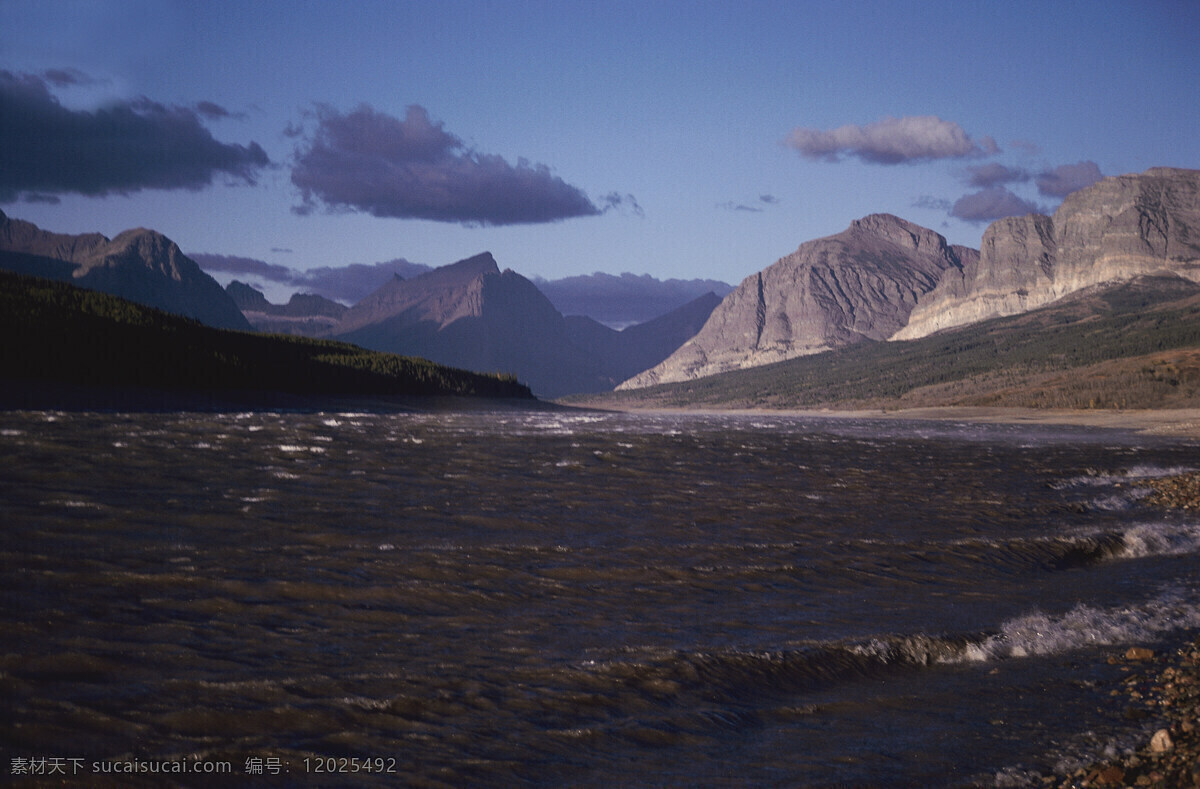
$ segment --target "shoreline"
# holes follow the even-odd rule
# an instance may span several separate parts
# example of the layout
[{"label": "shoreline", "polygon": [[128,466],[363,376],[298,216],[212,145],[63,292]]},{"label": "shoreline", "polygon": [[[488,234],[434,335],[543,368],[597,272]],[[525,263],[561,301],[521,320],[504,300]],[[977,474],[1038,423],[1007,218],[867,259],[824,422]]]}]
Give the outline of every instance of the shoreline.
[{"label": "shoreline", "polygon": [[1087,787],[1149,787],[1153,789],[1177,789],[1200,786],[1200,636],[1192,634],[1183,646],[1162,654],[1135,645],[1108,657],[1109,664],[1119,664],[1125,675],[1109,695],[1123,697],[1128,709],[1127,716],[1132,722],[1144,716],[1153,716],[1161,721],[1152,732],[1146,735],[1137,749],[1111,755],[1073,770],[1067,775],[1043,776],[1041,786],[1063,789],[1083,789]]},{"label": "shoreline", "polygon": [[1152,436],[1173,436],[1200,439],[1200,408],[1103,410],[1043,409],[1008,407],[946,406],[888,409],[850,409],[824,408],[802,409],[670,407],[640,407],[607,405],[561,404],[570,408],[636,413],[669,413],[770,415],[799,417],[947,421],[999,424],[1024,424],[1069,425],[1131,431]]}]

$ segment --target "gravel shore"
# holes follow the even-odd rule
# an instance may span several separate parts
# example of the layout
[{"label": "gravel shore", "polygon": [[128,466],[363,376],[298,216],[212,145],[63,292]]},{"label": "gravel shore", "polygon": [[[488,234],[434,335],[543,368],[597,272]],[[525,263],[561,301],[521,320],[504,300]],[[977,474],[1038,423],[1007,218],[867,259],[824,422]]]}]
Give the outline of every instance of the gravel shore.
[{"label": "gravel shore", "polygon": [[1148,787],[1160,789],[1180,789],[1200,786],[1200,636],[1191,643],[1173,652],[1158,655],[1146,648],[1134,647],[1110,657],[1110,663],[1120,663],[1125,676],[1118,687],[1110,692],[1115,696],[1124,695],[1127,701],[1127,716],[1131,721],[1153,716],[1164,721],[1146,740],[1136,752],[1119,755],[1076,770],[1066,777],[1056,776],[1045,779],[1042,785],[1074,789],[1086,787]]},{"label": "gravel shore", "polygon": [[[1132,721],[1154,715],[1164,721],[1135,753],[1117,756],[1075,771],[1070,776],[1046,778],[1044,785],[1075,789],[1085,787],[1147,787],[1169,789],[1200,787],[1200,639],[1199,635],[1189,644],[1170,653],[1158,655],[1145,648],[1135,647],[1109,658],[1110,663],[1120,663],[1126,675],[1119,687],[1110,692],[1115,696],[1124,694],[1129,705],[1127,715]],[[1191,511],[1200,510],[1200,471],[1149,481],[1155,492],[1142,501],[1147,504]]]}]

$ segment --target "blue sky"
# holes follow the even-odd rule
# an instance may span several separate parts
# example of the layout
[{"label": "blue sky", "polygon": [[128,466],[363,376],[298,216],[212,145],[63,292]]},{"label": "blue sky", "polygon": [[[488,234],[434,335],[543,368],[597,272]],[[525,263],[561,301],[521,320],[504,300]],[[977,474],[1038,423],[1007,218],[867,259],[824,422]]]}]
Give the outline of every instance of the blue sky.
[{"label": "blue sky", "polygon": [[[989,217],[1054,208],[1069,189],[1099,177],[1165,166],[1200,168],[1200,3],[1192,2],[634,2],[93,2],[0,0],[0,75],[9,117],[0,121],[0,209],[54,231],[116,233],[133,226],[157,228],[190,252],[247,257],[300,270],[401,258],[438,266],[490,249],[502,266],[546,279],[602,271],[738,281],[812,239],[837,232],[865,213],[891,212],[976,248]],[[127,134],[89,149],[77,137]],[[20,112],[38,117],[25,124],[12,121]]]}]

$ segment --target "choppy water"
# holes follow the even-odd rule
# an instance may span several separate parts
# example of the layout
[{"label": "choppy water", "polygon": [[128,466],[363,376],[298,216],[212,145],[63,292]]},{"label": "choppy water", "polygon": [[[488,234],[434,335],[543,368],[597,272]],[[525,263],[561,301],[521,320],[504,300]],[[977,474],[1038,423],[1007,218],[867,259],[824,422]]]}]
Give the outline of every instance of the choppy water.
[{"label": "choppy water", "polygon": [[[71,758],[82,786],[94,760],[227,759],[247,785],[838,785],[953,786],[1027,781],[1103,749],[1126,747],[1131,725],[1108,691],[1115,672],[1100,657],[1114,645],[1168,646],[1200,626],[1200,521],[1140,505],[1142,479],[1200,467],[1197,444],[1078,429],[827,420],[755,416],[617,415],[511,411],[488,413],[0,414],[0,634],[1,774],[10,779],[18,759]],[[255,760],[278,759],[279,774],[245,775]],[[395,772],[347,774],[355,758]]]}]

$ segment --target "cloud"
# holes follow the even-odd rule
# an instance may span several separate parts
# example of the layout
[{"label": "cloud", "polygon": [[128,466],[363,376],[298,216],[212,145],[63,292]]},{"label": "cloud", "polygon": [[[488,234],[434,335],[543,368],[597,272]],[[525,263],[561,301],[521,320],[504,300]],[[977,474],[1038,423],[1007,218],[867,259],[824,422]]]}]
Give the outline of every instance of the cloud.
[{"label": "cloud", "polygon": [[1039,154],[1041,151],[1040,146],[1030,140],[1018,139],[1010,142],[1010,146],[1019,150],[1025,154],[1031,156]]},{"label": "cloud", "polygon": [[393,260],[371,264],[351,264],[339,267],[318,267],[300,273],[292,284],[334,299],[353,304],[373,292],[395,275],[408,279],[430,270],[429,266],[399,258]]},{"label": "cloud", "polygon": [[610,210],[627,211],[639,217],[644,217],[644,212],[634,196],[630,194],[622,195],[616,192],[612,192],[602,198],[602,202],[604,205],[603,211],[606,212]]},{"label": "cloud", "polygon": [[206,272],[249,277],[325,296],[329,298],[353,304],[370,294],[396,274],[408,279],[429,270],[428,266],[408,261],[402,258],[373,264],[351,264],[339,267],[320,267],[302,271],[252,258],[204,253],[188,253]]},{"label": "cloud", "polygon": [[948,211],[951,209],[952,205],[949,200],[942,198],[937,198],[931,195],[922,195],[912,202],[912,207],[918,208]]},{"label": "cloud", "polygon": [[104,84],[104,81],[95,79],[74,68],[50,69],[42,72],[41,77],[47,82],[59,88],[78,86],[88,86]]},{"label": "cloud", "polygon": [[967,167],[968,174],[967,183],[972,186],[980,188],[988,188],[1008,183],[1027,182],[1031,176],[1027,171],[1019,168],[1012,168],[996,163],[990,163],[982,165]]},{"label": "cloud", "polygon": [[[143,189],[198,189],[210,185],[217,174],[253,185],[258,172],[270,163],[265,151],[255,142],[245,146],[218,142],[202,124],[196,110],[161,105],[144,98],[112,104],[94,112],[74,111],[63,107],[47,88],[47,77],[0,71],[0,202],[11,202],[23,193],[44,197],[67,193],[97,196],[134,193]],[[81,79],[72,72],[54,73],[55,85]]]},{"label": "cloud", "polygon": [[739,212],[750,212],[759,213],[765,211],[764,206],[774,205],[779,203],[779,198],[769,194],[759,195],[757,202],[753,204],[740,203],[735,201],[727,201],[722,203],[718,203],[716,207],[725,210]]},{"label": "cloud", "polygon": [[970,222],[988,222],[1011,216],[1021,216],[1032,213],[1046,213],[1047,209],[1029,201],[1024,200],[1003,186],[994,186],[962,197],[956,201],[950,211],[950,215]]},{"label": "cloud", "polygon": [[800,127],[791,132],[785,143],[807,158],[835,162],[842,156],[855,156],[866,162],[881,164],[896,164],[996,154],[999,150],[993,138],[983,137],[976,143],[958,124],[932,116],[907,116],[900,118],[887,117],[875,123],[864,126],[846,125],[830,131]]},{"label": "cloud", "polygon": [[1051,170],[1043,171],[1034,178],[1040,194],[1052,197],[1063,197],[1077,190],[1091,185],[1101,180],[1103,176],[1097,164],[1091,161],[1082,161],[1072,165],[1061,165]]},{"label": "cloud", "polygon": [[[364,105],[346,115],[324,105],[316,109],[317,128],[310,135],[290,126],[287,133],[298,139],[291,178],[303,200],[293,211],[308,215],[321,203],[329,210],[363,211],[377,217],[410,218],[474,225],[504,225],[549,222],[604,213],[580,189],[555,176],[547,166],[520,159],[514,166],[500,156],[478,153],[430,118],[423,106],[409,106],[403,121]],[[605,199],[606,208],[615,207],[611,195]]]},{"label": "cloud", "polygon": [[196,112],[201,115],[210,120],[237,119],[243,119],[247,117],[245,113],[233,113],[221,106],[211,101],[200,101],[195,106]]}]

